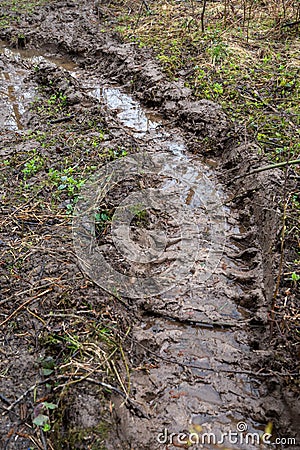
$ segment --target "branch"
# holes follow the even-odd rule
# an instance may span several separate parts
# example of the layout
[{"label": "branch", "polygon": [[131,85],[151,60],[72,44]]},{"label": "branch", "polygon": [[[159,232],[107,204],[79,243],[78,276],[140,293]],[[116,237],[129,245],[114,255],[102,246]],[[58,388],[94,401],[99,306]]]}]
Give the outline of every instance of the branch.
[{"label": "branch", "polygon": [[282,25],[282,29],[284,27],[291,27],[295,25],[299,25],[300,24],[300,20],[297,21],[288,23]]},{"label": "branch", "polygon": [[204,0],[203,3],[203,5],[201,15],[201,30],[203,34],[205,30],[204,21],[205,12],[207,0]]},{"label": "branch", "polygon": [[258,168],[245,174],[240,175],[233,178],[233,181],[250,175],[268,170],[275,169],[275,168],[284,167],[289,165],[293,165],[300,164],[300,159],[296,159],[298,160],[287,161],[270,165],[263,167]]}]

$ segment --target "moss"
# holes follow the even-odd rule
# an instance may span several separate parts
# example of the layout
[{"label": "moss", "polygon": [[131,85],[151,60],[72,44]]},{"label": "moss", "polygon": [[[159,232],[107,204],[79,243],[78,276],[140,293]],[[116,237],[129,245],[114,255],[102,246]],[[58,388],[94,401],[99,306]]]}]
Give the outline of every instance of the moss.
[{"label": "moss", "polygon": [[68,429],[66,433],[57,432],[55,439],[51,439],[54,450],[64,450],[69,449],[76,450],[89,448],[91,450],[106,450],[105,441],[108,437],[110,428],[110,424],[102,420],[96,427],[84,429],[76,428],[72,428]]}]

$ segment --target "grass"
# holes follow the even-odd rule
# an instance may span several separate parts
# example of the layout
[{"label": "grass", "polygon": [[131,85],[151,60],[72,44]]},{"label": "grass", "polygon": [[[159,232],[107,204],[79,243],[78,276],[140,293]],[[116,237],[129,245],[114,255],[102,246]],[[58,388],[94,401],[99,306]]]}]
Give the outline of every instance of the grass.
[{"label": "grass", "polygon": [[[171,80],[183,76],[186,86],[190,87],[196,97],[217,101],[236,124],[237,134],[246,127],[258,145],[261,152],[275,161],[281,161],[288,157],[288,152],[292,156],[299,156],[300,152],[299,136],[300,108],[299,56],[297,50],[300,43],[298,28],[278,28],[278,17],[281,13],[276,10],[277,16],[270,16],[270,6],[259,2],[253,4],[249,20],[243,20],[242,2],[235,1],[227,2],[233,9],[227,10],[225,18],[224,2],[209,2],[206,9],[205,20],[205,32],[201,32],[201,3],[190,1],[182,2],[168,1],[148,2],[149,9],[143,8],[141,14],[140,3],[129,1],[121,1],[121,7],[115,3],[118,24],[114,28],[127,40],[135,43],[141,48],[150,46]],[[290,7],[283,22],[292,21],[296,11]],[[130,10],[130,14],[123,13]]]},{"label": "grass", "polygon": [[[40,343],[46,355],[40,362],[43,372],[49,381],[49,386],[54,394],[56,404],[45,418],[41,426],[47,426],[46,431],[51,431],[51,441],[55,443],[55,450],[63,449],[70,445],[75,448],[85,442],[89,444],[89,448],[101,449],[105,450],[104,441],[107,437],[111,427],[108,414],[105,409],[106,400],[104,388],[98,388],[97,397],[101,408],[102,420],[95,426],[82,429],[74,425],[68,428],[67,432],[62,432],[62,425],[69,410],[74,408],[74,392],[82,392],[82,384],[89,380],[97,382],[100,378],[100,383],[115,384],[116,379],[120,380],[122,376],[119,372],[117,360],[124,357],[122,338],[119,336],[117,328],[108,320],[98,317],[96,311],[91,309],[88,314],[80,314],[66,311],[60,312],[54,311],[49,315],[50,319],[56,326],[61,320],[65,328],[59,332],[46,331],[40,338]],[[125,390],[124,395],[128,394],[127,387],[123,386]]]}]

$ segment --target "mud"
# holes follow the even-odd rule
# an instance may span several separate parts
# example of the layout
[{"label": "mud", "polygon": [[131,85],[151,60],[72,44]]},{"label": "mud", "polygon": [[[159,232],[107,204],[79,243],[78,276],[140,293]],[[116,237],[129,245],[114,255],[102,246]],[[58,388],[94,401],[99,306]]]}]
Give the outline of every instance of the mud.
[{"label": "mud", "polygon": [[[274,240],[279,227],[280,213],[277,209],[281,180],[279,172],[236,180],[233,178],[262,163],[254,146],[246,142],[241,144],[234,136],[233,127],[218,105],[207,101],[194,101],[183,80],[168,82],[149,54],[141,53],[135,46],[120,43],[107,33],[100,33],[89,4],[82,3],[79,10],[71,1],[67,6],[58,2],[42,9],[31,23],[22,22],[20,26],[31,50],[19,51],[2,50],[1,60],[3,117],[1,124],[2,130],[22,132],[31,127],[45,127],[29,109],[29,103],[36,95],[37,87],[42,85],[51,92],[51,83],[68,98],[70,109],[77,121],[92,108],[100,107],[112,140],[132,148],[153,152],[167,151],[172,157],[171,170],[188,177],[192,191],[183,189],[180,182],[172,185],[166,176],[163,185],[172,192],[179,191],[199,223],[204,219],[197,200],[197,188],[207,202],[219,195],[225,236],[215,252],[222,255],[219,262],[205,282],[201,277],[203,259],[196,260],[188,277],[164,294],[146,299],[126,300],[126,321],[133,323],[130,339],[135,344],[127,349],[131,368],[130,397],[139,407],[138,411],[128,407],[118,395],[110,396],[115,406],[113,413],[113,431],[105,443],[107,449],[155,449],[185,447],[192,443],[180,444],[180,433],[214,433],[217,437],[223,432],[236,431],[238,423],[247,423],[249,433],[262,433],[269,421],[275,424],[278,435],[293,436],[297,432],[298,417],[290,412],[295,396],[284,402],[280,374],[272,372],[272,355],[268,347],[268,315],[274,284]],[[74,400],[69,400],[69,415],[74,417],[66,427],[76,426],[90,428],[100,420],[95,411],[94,396],[85,391],[83,397],[86,403],[85,414]],[[268,448],[262,444],[226,444],[222,448]],[[1,36],[12,43],[20,30],[9,29]],[[210,233],[218,225],[219,216],[210,210]],[[166,441],[165,431],[174,434],[172,441]],[[104,305],[108,297],[102,291],[100,303]],[[12,384],[2,387],[3,391],[13,392]],[[21,385],[17,390],[19,396],[27,388]],[[25,448],[17,446],[10,441],[8,448]],[[9,420],[3,429],[7,433],[10,427]],[[85,298],[83,293],[77,300],[77,305]],[[210,249],[204,246],[201,255]],[[205,443],[204,448],[215,448]],[[26,367],[30,363],[26,356]]]}]

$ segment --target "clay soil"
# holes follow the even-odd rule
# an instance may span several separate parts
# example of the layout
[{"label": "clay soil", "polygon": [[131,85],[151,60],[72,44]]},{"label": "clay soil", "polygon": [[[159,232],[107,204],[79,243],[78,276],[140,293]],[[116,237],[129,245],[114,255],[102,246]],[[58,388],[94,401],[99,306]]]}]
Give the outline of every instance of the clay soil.
[{"label": "clay soil", "polygon": [[[0,56],[0,68],[6,93],[2,98],[0,153],[1,157],[0,322],[0,445],[1,449],[169,449],[183,446],[177,442],[160,444],[155,437],[165,427],[173,426],[176,432],[186,430],[185,415],[194,414],[200,422],[192,423],[195,431],[203,429],[209,417],[216,416],[225,430],[231,416],[237,421],[246,418],[253,429],[273,431],[274,437],[290,437],[298,440],[275,448],[299,448],[299,399],[297,379],[299,348],[295,338],[295,324],[282,319],[285,309],[273,314],[276,279],[280,264],[280,236],[282,225],[282,200],[286,189],[295,189],[294,180],[286,180],[278,169],[246,176],[247,172],[266,164],[249,137],[238,137],[230,120],[218,105],[206,100],[196,100],[181,78],[170,82],[151,52],[123,42],[111,31],[108,17],[99,17],[99,11],[88,2],[57,2],[39,6],[31,13],[12,12],[8,6],[2,6],[2,13],[9,13],[13,20],[1,32],[3,50]],[[102,85],[116,84],[140,103],[151,117],[159,116],[164,128],[183,139],[189,158],[206,167],[209,176],[224,191],[228,234],[224,254],[216,275],[200,290],[190,285],[199,295],[236,305],[243,314],[228,321],[221,310],[200,309],[198,302],[185,304],[187,281],[179,286],[177,293],[166,298],[132,300],[107,293],[85,274],[75,254],[72,238],[72,215],[77,197],[86,179],[105,163],[142,151],[160,152],[160,146],[132,132],[104,102],[88,95],[85,80]],[[125,186],[102,204],[98,230],[100,238],[109,244],[109,218],[117,202],[136,185]],[[289,315],[297,314],[297,285],[289,280],[279,287],[280,307],[289,301]],[[23,110],[14,110],[15,123],[10,127],[5,121],[5,106],[16,103],[20,92],[29,93],[22,100]],[[199,353],[188,345],[199,340],[204,350],[201,370],[192,365]],[[242,385],[251,382],[253,391],[247,394]]]}]

